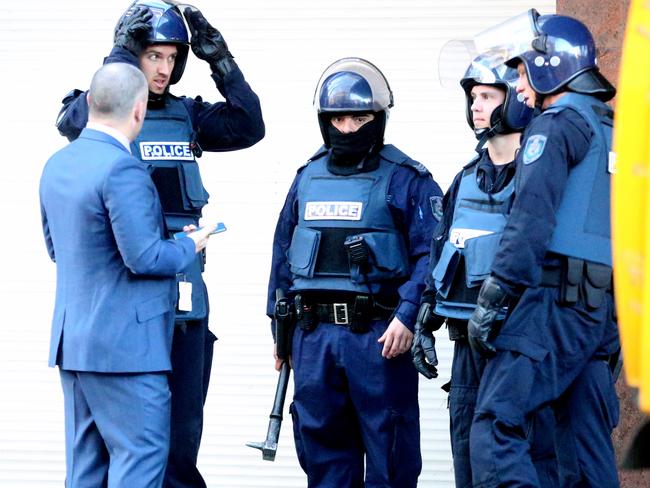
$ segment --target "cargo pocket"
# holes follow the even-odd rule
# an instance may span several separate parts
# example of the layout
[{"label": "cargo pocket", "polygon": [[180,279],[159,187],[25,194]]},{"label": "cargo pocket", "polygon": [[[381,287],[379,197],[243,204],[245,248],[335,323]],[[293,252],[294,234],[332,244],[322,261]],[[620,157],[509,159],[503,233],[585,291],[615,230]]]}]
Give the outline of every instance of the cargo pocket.
[{"label": "cargo pocket", "polygon": [[[197,255],[190,266],[186,269],[184,273],[180,273],[176,275],[177,286],[176,315],[176,320],[181,320],[185,321],[194,320],[201,320],[207,317],[208,307],[207,292],[202,277],[202,261],[200,255]],[[187,311],[178,310],[179,296],[179,282],[184,281],[191,283],[191,310]]]},{"label": "cargo pocket", "polygon": [[491,267],[503,233],[493,233],[471,238],[465,241],[465,250],[464,254],[465,260],[466,284],[468,288],[479,286],[490,274]]},{"label": "cargo pocket", "polygon": [[195,210],[200,209],[207,204],[209,196],[203,185],[198,165],[195,161],[186,161],[181,164],[181,173],[183,185],[185,192],[185,197],[184,206],[186,210]]},{"label": "cargo pocket", "polygon": [[444,298],[446,298],[449,292],[451,284],[460,260],[460,250],[453,245],[452,243],[447,241],[444,245],[438,262],[432,273],[432,277],[434,280],[437,291]]},{"label": "cargo pocket", "polygon": [[320,241],[321,232],[316,230],[300,227],[296,227],[293,234],[291,244],[287,253],[287,258],[290,265],[291,272],[296,275],[309,278],[313,278],[314,269]]}]

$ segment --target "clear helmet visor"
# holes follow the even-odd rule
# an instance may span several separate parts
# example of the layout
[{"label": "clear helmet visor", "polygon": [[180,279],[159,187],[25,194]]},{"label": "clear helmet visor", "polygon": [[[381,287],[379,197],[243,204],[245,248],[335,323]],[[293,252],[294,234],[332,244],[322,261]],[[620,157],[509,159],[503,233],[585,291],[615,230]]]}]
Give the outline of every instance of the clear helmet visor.
[{"label": "clear helmet visor", "polygon": [[319,80],[314,95],[313,104],[318,112],[370,111],[375,112],[386,111],[393,106],[393,95],[386,79],[381,71],[374,65],[368,61],[361,58],[344,58],[335,62],[324,71]]},{"label": "clear helmet visor", "polygon": [[533,40],[539,36],[540,32],[537,21],[539,14],[534,8],[509,19],[474,36],[473,41],[475,52],[482,54],[483,63],[492,67],[496,67],[509,61],[532,49]]}]

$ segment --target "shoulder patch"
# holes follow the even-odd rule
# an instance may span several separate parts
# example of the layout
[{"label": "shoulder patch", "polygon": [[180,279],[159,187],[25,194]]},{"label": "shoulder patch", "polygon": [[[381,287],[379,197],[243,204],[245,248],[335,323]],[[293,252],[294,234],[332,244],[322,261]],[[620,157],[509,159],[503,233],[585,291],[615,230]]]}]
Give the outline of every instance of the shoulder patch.
[{"label": "shoulder patch", "polygon": [[524,149],[522,159],[524,164],[527,165],[532,163],[538,159],[543,153],[547,140],[547,136],[538,134],[530,136],[527,140],[526,145]]},{"label": "shoulder patch", "polygon": [[443,214],[443,196],[430,196],[430,201],[433,217],[438,221],[442,220]]}]

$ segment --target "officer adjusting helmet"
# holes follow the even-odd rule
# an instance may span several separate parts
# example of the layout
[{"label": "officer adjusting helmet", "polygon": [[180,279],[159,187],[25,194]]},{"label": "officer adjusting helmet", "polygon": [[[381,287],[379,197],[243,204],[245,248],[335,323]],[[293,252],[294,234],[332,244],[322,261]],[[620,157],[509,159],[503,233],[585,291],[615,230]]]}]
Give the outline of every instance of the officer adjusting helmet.
[{"label": "officer adjusting helmet", "polygon": [[365,59],[354,57],[348,57],[337,60],[324,71],[319,80],[315,91],[313,104],[317,111],[321,133],[326,146],[330,148],[330,140],[328,130],[332,116],[337,115],[364,114],[374,114],[379,126],[377,141],[383,142],[386,121],[388,117],[390,108],[393,107],[393,95],[387,80],[381,71],[374,65]]},{"label": "officer adjusting helmet", "polygon": [[[466,96],[466,117],[469,125],[479,139],[487,139],[497,134],[506,134],[523,131],[532,117],[533,110],[517,97],[516,88],[518,77],[517,70],[503,64],[496,67],[491,67],[489,62],[485,62],[485,57],[480,55],[471,62],[460,82]],[[504,102],[493,110],[490,119],[490,129],[475,129],[471,107],[473,103],[471,92],[476,85],[485,85],[498,87],[505,92]]]},{"label": "officer adjusting helmet", "polygon": [[[148,45],[163,44],[171,44],[177,46],[177,54],[173,70],[170,77],[170,86],[176,83],[181,79],[186,65],[190,43],[187,29],[182,15],[177,7],[164,1],[158,0],[135,0],[125,12],[117,23],[118,26],[123,18],[132,14],[134,9],[142,6],[148,8],[152,14],[152,18],[150,22],[152,27],[148,41]],[[117,34],[117,26],[115,32]]]}]

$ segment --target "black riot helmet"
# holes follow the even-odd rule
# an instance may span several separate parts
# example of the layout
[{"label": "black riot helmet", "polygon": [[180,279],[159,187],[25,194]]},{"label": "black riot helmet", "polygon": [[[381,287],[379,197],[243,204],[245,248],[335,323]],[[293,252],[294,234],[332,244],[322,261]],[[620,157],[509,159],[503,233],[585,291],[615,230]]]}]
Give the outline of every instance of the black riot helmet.
[{"label": "black riot helmet", "polygon": [[365,114],[370,113],[376,114],[381,126],[379,130],[378,139],[382,142],[386,122],[390,109],[393,105],[393,95],[387,80],[381,71],[374,65],[365,59],[354,57],[348,57],[337,60],[324,71],[319,80],[315,91],[313,104],[317,112],[321,133],[326,147],[330,146],[328,131],[329,121],[333,115]]},{"label": "black riot helmet", "polygon": [[[177,46],[177,55],[173,70],[170,77],[170,85],[176,84],[181,78],[183,74],[187,60],[190,42],[187,29],[182,15],[178,7],[160,0],[135,0],[117,22],[118,27],[124,18],[130,16],[137,7],[146,7],[152,13],[151,24],[151,29],[147,45],[164,44],[170,44]],[[117,34],[117,26],[114,33]]]},{"label": "black riot helmet", "polygon": [[[492,137],[497,134],[506,134],[523,131],[532,118],[533,110],[517,98],[516,87],[518,76],[517,70],[502,64],[491,68],[490,60],[479,54],[469,66],[460,82],[466,96],[466,117],[469,125],[479,139]],[[503,104],[495,108],[490,116],[490,129],[476,129],[474,125],[471,108],[472,104],[471,89],[478,85],[485,85],[498,87],[506,94]]]}]

